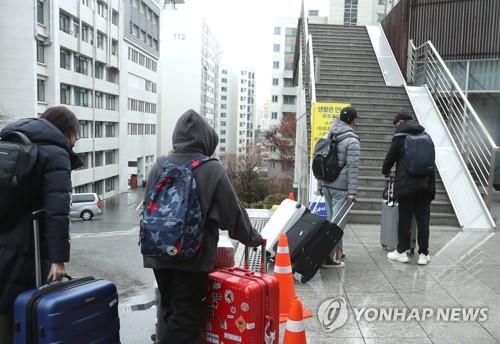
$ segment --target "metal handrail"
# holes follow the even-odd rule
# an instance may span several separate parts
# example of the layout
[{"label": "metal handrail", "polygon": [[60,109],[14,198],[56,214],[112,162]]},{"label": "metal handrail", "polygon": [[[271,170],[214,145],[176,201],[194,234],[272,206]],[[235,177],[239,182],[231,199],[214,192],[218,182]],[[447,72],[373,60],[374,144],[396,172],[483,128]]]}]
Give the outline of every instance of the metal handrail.
[{"label": "metal handrail", "polygon": [[456,145],[459,149],[464,161],[468,166],[479,189],[484,193],[486,205],[491,208],[492,195],[494,180],[496,155],[500,150],[479,117],[431,41],[428,41],[416,48],[410,40],[408,51],[408,61],[407,76],[408,82],[419,86],[426,85],[441,113],[454,140]]},{"label": "metal handrail", "polygon": [[309,27],[309,21],[307,16],[305,16],[303,21],[304,25],[304,33],[306,48],[307,59],[306,60],[309,67],[309,85],[311,89],[311,107],[316,100],[315,74],[314,66],[313,45],[312,40],[312,36],[309,32],[308,25]]}]

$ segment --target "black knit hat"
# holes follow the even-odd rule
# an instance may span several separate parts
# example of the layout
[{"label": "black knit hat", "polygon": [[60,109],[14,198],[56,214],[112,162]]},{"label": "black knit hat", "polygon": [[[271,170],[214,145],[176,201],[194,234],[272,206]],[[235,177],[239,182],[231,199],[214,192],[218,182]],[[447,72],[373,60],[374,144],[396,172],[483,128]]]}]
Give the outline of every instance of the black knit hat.
[{"label": "black knit hat", "polygon": [[345,107],[347,108],[343,108],[340,113],[340,120],[348,124],[351,124],[354,120],[358,118],[356,109],[351,107]]},{"label": "black knit hat", "polygon": [[394,117],[393,124],[395,125],[400,121],[412,120],[413,119],[412,115],[409,114],[404,112],[401,112],[395,115],[397,116]]}]

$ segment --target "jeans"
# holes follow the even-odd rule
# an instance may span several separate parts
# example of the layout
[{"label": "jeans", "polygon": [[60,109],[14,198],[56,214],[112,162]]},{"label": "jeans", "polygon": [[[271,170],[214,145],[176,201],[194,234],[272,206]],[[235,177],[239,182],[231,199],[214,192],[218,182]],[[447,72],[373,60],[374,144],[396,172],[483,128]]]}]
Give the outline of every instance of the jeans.
[{"label": "jeans", "polygon": [[430,233],[429,229],[430,217],[430,206],[432,199],[430,195],[424,194],[415,194],[410,196],[399,198],[399,212],[398,235],[398,247],[397,249],[399,253],[405,252],[410,249],[411,232],[411,223],[414,214],[418,229],[417,240],[419,248],[419,253],[428,254],[429,242],[429,237]]},{"label": "jeans", "polygon": [[159,325],[159,338],[161,344],[196,344],[201,343],[203,331],[208,312],[207,300],[208,292],[208,272],[192,272],[169,269],[159,269],[154,271],[161,297],[161,318],[158,319]]},{"label": "jeans", "polygon": [[[332,221],[334,216],[340,211],[346,200],[348,195],[347,191],[338,190],[326,187],[323,187],[322,190],[325,197],[326,207],[329,222]],[[333,250],[330,254],[331,259],[335,258],[335,254],[338,249],[343,250],[343,240],[341,239]],[[345,229],[346,221],[345,217],[341,223],[335,223],[343,230]],[[343,216],[340,213],[338,217]]]},{"label": "jeans", "polygon": [[0,344],[12,344],[13,342],[13,331],[14,327],[12,315],[10,314],[0,314]]}]

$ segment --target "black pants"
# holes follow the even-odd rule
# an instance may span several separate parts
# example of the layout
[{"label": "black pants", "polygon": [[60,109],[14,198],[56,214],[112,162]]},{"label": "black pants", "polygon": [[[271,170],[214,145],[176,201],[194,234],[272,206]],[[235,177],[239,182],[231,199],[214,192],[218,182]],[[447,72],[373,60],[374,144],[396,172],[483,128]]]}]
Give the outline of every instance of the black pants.
[{"label": "black pants", "polygon": [[418,253],[428,254],[429,242],[430,205],[433,198],[428,194],[424,193],[422,194],[416,194],[405,197],[399,198],[399,212],[398,235],[398,247],[397,249],[399,253],[405,252],[410,249],[411,231],[411,224],[413,216],[415,216],[418,230],[417,238],[419,249]]},{"label": "black pants", "polygon": [[208,272],[191,272],[169,269],[154,270],[161,297],[161,318],[159,318],[159,335],[161,344],[197,344],[201,342],[202,329],[204,329],[207,316],[208,276]]}]

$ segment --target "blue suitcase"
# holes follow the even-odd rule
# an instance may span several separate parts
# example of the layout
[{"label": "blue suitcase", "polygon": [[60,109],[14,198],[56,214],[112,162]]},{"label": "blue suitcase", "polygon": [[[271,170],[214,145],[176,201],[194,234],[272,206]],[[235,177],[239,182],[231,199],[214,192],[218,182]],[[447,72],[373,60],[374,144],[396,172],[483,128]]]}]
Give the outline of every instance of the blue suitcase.
[{"label": "blue suitcase", "polygon": [[[119,334],[120,326],[118,312],[118,298],[116,286],[112,282],[86,277],[60,282],[56,282],[21,293],[16,299],[14,307],[15,339],[14,344],[91,344],[120,344]],[[38,223],[35,213],[34,225],[37,286],[41,286],[41,281],[38,230]]]}]

